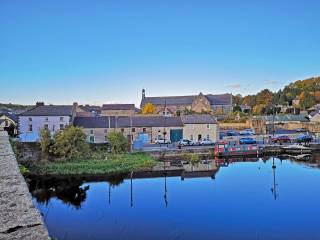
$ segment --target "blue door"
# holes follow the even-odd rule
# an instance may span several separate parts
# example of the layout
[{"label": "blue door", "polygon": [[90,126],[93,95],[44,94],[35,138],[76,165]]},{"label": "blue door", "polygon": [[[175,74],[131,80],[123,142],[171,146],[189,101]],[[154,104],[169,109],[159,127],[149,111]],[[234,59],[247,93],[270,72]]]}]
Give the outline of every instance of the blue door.
[{"label": "blue door", "polygon": [[170,132],[170,138],[171,142],[177,142],[183,138],[183,130],[181,129],[171,129]]}]

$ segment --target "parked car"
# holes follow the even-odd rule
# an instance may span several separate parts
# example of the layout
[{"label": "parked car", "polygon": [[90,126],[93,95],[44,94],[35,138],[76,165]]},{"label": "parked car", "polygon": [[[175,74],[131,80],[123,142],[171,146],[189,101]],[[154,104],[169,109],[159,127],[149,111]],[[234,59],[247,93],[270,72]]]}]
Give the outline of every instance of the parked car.
[{"label": "parked car", "polygon": [[238,133],[235,131],[228,131],[227,134],[227,136],[238,136]]},{"label": "parked car", "polygon": [[199,145],[203,145],[201,146],[206,145],[212,145],[215,143],[209,139],[202,139],[201,141],[200,139]]},{"label": "parked car", "polygon": [[296,129],[296,132],[306,132],[308,131],[304,128],[300,128]]},{"label": "parked car", "polygon": [[178,145],[183,146],[191,146],[195,145],[195,142],[191,140],[185,139],[181,139],[178,143]]},{"label": "parked car", "polygon": [[240,130],[240,135],[249,136],[255,135],[255,132],[251,129],[246,129],[241,131]]},{"label": "parked car", "polygon": [[156,141],[155,139],[155,144],[171,144],[171,140],[161,139],[157,139]]},{"label": "parked car", "polygon": [[301,135],[297,137],[296,141],[299,143],[311,142],[313,139],[314,138],[310,135]]},{"label": "parked car", "polygon": [[256,140],[252,138],[247,137],[245,138],[241,138],[239,141],[240,144],[256,144]]},{"label": "parked car", "polygon": [[291,138],[290,140],[289,136],[285,135],[280,135],[282,136],[277,136],[273,138],[272,137],[272,142],[277,143],[284,143],[291,142]]}]

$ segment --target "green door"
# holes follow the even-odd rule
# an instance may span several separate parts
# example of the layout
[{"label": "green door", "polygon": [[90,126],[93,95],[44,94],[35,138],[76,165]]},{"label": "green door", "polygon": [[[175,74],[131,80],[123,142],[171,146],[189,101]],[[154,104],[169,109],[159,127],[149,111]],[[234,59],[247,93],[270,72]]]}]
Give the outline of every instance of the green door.
[{"label": "green door", "polygon": [[171,129],[170,132],[170,138],[171,142],[177,142],[183,138],[183,130],[181,129]]}]

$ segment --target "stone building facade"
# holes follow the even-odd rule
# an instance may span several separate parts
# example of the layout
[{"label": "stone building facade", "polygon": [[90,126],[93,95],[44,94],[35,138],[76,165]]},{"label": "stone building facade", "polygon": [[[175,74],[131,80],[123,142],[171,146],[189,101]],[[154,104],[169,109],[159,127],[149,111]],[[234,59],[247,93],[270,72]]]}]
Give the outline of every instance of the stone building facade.
[{"label": "stone building facade", "polygon": [[151,97],[146,97],[144,89],[142,93],[142,98],[140,106],[141,110],[145,105],[145,104],[150,103],[154,106],[157,114],[163,115],[163,112],[168,111],[175,115],[182,115],[194,113],[206,113],[218,115],[225,115],[232,112],[232,94],[225,94],[215,95],[209,94],[205,95],[202,93],[197,94],[199,95],[179,96]]},{"label": "stone building facade", "polygon": [[101,109],[101,116],[133,116],[135,113],[135,105],[133,104],[104,104]]},{"label": "stone building facade", "polygon": [[218,140],[218,125],[214,117],[209,115],[189,115],[185,117],[174,117],[152,116],[115,117],[113,116],[87,117],[76,117],[74,121],[74,125],[83,128],[83,130],[87,136],[87,141],[91,143],[106,143],[108,134],[113,131],[122,133],[130,141],[135,141],[142,135],[148,136],[149,142],[152,143],[159,139],[164,139],[174,142],[178,141],[183,138],[193,138],[193,140],[200,140],[206,138],[216,141]]}]

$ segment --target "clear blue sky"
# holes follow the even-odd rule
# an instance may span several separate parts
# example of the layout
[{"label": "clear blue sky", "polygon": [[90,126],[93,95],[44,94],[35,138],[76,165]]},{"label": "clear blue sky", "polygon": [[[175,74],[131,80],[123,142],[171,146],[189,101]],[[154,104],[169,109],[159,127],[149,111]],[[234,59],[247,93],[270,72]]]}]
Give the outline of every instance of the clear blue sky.
[{"label": "clear blue sky", "polygon": [[148,96],[196,94],[201,91],[205,93],[222,93],[227,92],[247,94],[266,88],[277,90],[291,81],[319,75],[320,69],[320,2],[315,0],[288,0],[248,1],[163,0],[159,1],[141,0],[44,0],[32,1],[0,0],[0,102],[33,103],[38,100],[56,104],[77,102],[82,103],[125,102],[140,103],[141,89],[145,88]]}]

